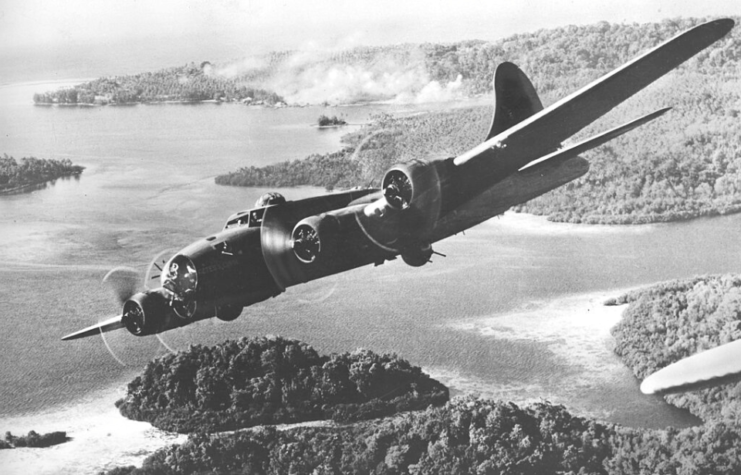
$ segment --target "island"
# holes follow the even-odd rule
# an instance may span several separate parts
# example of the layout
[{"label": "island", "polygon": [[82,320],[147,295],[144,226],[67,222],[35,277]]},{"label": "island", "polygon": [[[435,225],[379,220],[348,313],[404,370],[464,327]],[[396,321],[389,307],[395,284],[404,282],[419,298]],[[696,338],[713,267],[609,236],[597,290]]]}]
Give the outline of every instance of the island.
[{"label": "island", "polygon": [[65,431],[57,431],[44,434],[39,434],[32,430],[25,436],[13,436],[10,432],[6,432],[4,439],[0,439],[0,449],[8,449],[25,447],[30,448],[43,448],[48,447],[66,442],[69,440]]},{"label": "island", "polygon": [[367,350],[321,356],[310,346],[295,340],[278,337],[231,340],[212,347],[197,345],[183,351],[156,359],[149,363],[142,374],[129,383],[126,397],[116,403],[122,415],[135,420],[148,422],[161,429],[183,433],[233,430],[263,424],[277,424],[330,419],[341,423],[381,417],[403,411],[442,405],[449,400],[448,389],[396,355],[379,355]]},{"label": "island", "polygon": [[329,117],[325,115],[320,115],[317,120],[317,124],[319,128],[334,127],[338,127],[342,126],[347,125],[347,122],[343,119],[336,116]]},{"label": "island", "polygon": [[283,98],[274,92],[263,88],[246,86],[240,79],[214,73],[211,64],[206,61],[199,66],[194,63],[147,73],[107,77],[97,79],[54,91],[41,92],[33,94],[33,100],[36,105],[58,105],[62,106],[95,105],[122,105],[142,103],[187,103],[210,102],[234,102],[250,105],[285,106]]},{"label": "island", "polygon": [[27,191],[45,183],[63,177],[77,176],[81,174],[85,167],[73,164],[69,159],[56,160],[52,159],[40,159],[33,157],[23,157],[18,161],[13,157],[5,154],[0,159],[0,195]]}]

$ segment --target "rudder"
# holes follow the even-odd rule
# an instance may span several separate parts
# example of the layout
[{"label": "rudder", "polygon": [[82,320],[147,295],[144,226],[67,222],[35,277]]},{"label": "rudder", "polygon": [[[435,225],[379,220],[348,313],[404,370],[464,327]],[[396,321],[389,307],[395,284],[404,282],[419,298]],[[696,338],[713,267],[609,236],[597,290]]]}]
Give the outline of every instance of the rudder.
[{"label": "rudder", "polygon": [[487,140],[510,128],[543,109],[543,106],[530,80],[517,66],[509,62],[504,62],[498,66],[495,74],[494,85],[496,104],[491,127],[486,139]]}]

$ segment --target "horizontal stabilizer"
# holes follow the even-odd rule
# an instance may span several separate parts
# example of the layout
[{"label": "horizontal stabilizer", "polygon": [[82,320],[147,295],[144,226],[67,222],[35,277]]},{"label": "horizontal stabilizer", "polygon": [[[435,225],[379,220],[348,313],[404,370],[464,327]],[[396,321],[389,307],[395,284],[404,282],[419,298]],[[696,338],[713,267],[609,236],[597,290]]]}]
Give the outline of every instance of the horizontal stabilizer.
[{"label": "horizontal stabilizer", "polygon": [[741,340],[737,340],[683,359],[660,370],[646,378],[641,385],[640,390],[646,394],[668,394],[695,390],[717,385],[735,382],[741,380]]},{"label": "horizontal stabilizer", "polygon": [[527,169],[548,160],[568,159],[586,151],[599,146],[646,123],[662,115],[672,108],[668,107],[656,111],[647,115],[607,131],[578,143],[549,154],[534,161],[521,168],[520,171]]},{"label": "horizontal stabilizer", "polygon": [[512,163],[493,164],[506,172],[510,171],[510,165],[516,169],[532,160],[527,152],[539,153],[544,150],[554,150],[564,141],[644,88],[727,34],[735,26],[732,19],[720,19],[696,26],[680,34],[609,73],[581,89],[515,125],[454,159],[455,165],[460,166],[471,160],[497,156],[503,147],[519,151],[504,158]]},{"label": "horizontal stabilizer", "polygon": [[64,336],[61,340],[67,341],[100,334],[102,333],[124,328],[124,325],[122,321],[122,316],[118,316],[68,335]]}]

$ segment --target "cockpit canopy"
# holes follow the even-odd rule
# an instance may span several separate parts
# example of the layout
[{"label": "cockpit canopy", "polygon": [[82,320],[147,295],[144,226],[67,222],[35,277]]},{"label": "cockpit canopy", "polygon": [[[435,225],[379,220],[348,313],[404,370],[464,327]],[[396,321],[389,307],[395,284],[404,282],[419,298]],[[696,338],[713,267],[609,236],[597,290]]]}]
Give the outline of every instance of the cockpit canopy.
[{"label": "cockpit canopy", "polygon": [[274,192],[269,192],[262,195],[255,203],[255,208],[245,211],[241,211],[230,216],[225,225],[224,230],[242,226],[257,227],[261,226],[265,210],[269,206],[286,203],[285,198],[280,193]]}]

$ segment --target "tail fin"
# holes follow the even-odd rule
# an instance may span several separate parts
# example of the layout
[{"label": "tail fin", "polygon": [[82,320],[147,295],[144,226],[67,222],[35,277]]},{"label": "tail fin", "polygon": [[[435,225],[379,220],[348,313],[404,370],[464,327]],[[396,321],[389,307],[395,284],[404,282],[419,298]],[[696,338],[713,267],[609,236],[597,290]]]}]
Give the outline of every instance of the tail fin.
[{"label": "tail fin", "polygon": [[495,74],[494,85],[496,104],[491,128],[486,140],[493,137],[526,119],[544,108],[531,82],[523,72],[513,63],[505,62],[498,66]]}]

